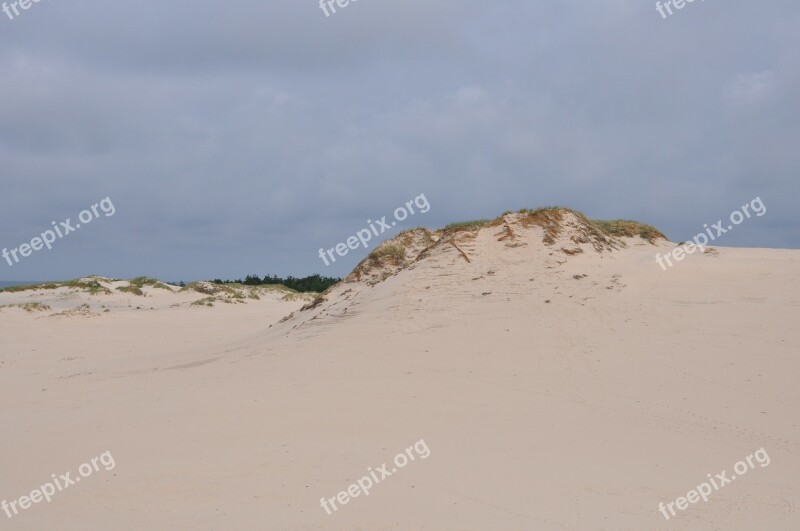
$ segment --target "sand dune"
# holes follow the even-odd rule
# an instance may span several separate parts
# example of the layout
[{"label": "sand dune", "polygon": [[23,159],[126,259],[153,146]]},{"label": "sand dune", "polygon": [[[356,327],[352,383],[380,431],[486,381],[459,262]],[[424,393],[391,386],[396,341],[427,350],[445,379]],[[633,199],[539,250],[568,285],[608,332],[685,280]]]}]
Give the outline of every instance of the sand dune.
[{"label": "sand dune", "polygon": [[[210,529],[518,530],[653,529],[797,530],[800,526],[800,393],[797,388],[800,299],[800,251],[716,248],[713,252],[696,253],[664,272],[653,259],[676,246],[667,240],[607,235],[570,211],[507,214],[482,227],[440,231],[414,230],[383,244],[344,281],[312,302],[277,291],[259,293],[259,299],[145,285],[140,295],[116,289],[130,284],[94,278],[103,289],[68,288],[0,294],[0,387],[3,463],[0,499],[16,498],[108,449],[117,464],[9,519],[0,518],[8,529]],[[328,515],[319,504],[422,438],[431,452]],[[666,521],[659,511],[659,502],[670,502],[763,447],[771,460]],[[213,307],[194,303],[217,296]]]}]

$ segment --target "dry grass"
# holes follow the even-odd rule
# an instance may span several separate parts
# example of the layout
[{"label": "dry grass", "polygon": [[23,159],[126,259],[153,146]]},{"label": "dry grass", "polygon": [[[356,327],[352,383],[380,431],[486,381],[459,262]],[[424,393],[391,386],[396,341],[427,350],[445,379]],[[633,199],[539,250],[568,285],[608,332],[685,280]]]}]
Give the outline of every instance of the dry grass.
[{"label": "dry grass", "polygon": [[140,296],[144,296],[144,292],[138,287],[134,285],[127,286],[121,286],[116,288],[116,290],[125,293],[130,293],[134,295]]},{"label": "dry grass", "polygon": [[313,292],[307,292],[305,293],[289,293],[285,295],[280,299],[283,301],[291,302],[298,301],[312,301],[316,299],[320,294]]},{"label": "dry grass", "polygon": [[373,261],[381,261],[382,259],[389,258],[394,259],[400,262],[405,261],[405,248],[399,244],[388,244],[388,243],[380,246],[374,250],[369,254],[369,258],[373,259]]},{"label": "dry grass", "polygon": [[444,230],[449,231],[470,231],[479,229],[489,224],[491,220],[483,219],[469,221],[459,222],[449,224],[444,227]]},{"label": "dry grass", "polygon": [[56,314],[52,314],[48,317],[58,318],[57,317],[92,317],[100,315],[92,312],[89,304],[83,304],[75,308],[66,310]]},{"label": "dry grass", "polygon": [[43,284],[20,286],[13,286],[1,289],[0,288],[0,292],[6,292],[11,293],[28,291],[58,289],[56,288],[62,287],[61,283],[45,283]]},{"label": "dry grass", "polygon": [[92,295],[103,294],[111,294],[111,291],[95,280],[77,279],[63,282],[51,282],[42,284],[27,286],[14,286],[3,289],[0,289],[0,292],[17,292],[41,290],[52,290],[64,287],[69,288],[73,288],[82,290]]},{"label": "dry grass", "polygon": [[573,255],[580,254],[584,252],[583,249],[578,247],[579,248],[570,249],[562,248],[561,251],[566,254],[571,256]]},{"label": "dry grass", "polygon": [[142,289],[141,288],[145,286],[149,286],[160,289],[164,289],[168,291],[173,291],[170,287],[159,281],[155,279],[147,277],[136,277],[136,278],[129,280],[129,285]]},{"label": "dry grass", "polygon": [[0,306],[0,309],[5,308],[18,308],[30,313],[37,311],[49,311],[51,308],[47,305],[42,303],[36,302],[31,302],[33,303],[13,304]]},{"label": "dry grass", "polygon": [[434,239],[432,232],[426,228],[422,227],[418,227],[413,229],[405,230],[399,233],[396,239],[400,241],[401,244],[407,247],[411,247],[415,245],[415,240],[422,239],[421,244],[427,246],[435,243],[436,239]]},{"label": "dry grass", "polygon": [[630,220],[590,220],[583,213],[564,207],[547,207],[534,210],[524,209],[518,212],[523,215],[522,224],[540,225],[545,230],[544,243],[548,245],[553,245],[563,229],[564,213],[571,213],[580,220],[580,225],[569,224],[580,233],[572,237],[572,241],[576,243],[592,243],[598,251],[610,247],[614,247],[618,244],[623,245],[621,241],[614,241],[609,238],[630,237],[638,236],[652,244],[658,239],[666,239],[666,236],[653,226]]},{"label": "dry grass", "polygon": [[665,235],[653,226],[630,220],[590,220],[590,223],[608,235],[615,237],[633,237],[638,236],[652,244],[658,239],[667,239]]},{"label": "dry grass", "polygon": [[207,282],[192,282],[179,291],[193,291],[207,295],[215,295],[221,293],[226,293],[230,295],[234,295],[235,290],[227,285],[220,285]]},{"label": "dry grass", "polygon": [[503,241],[509,239],[513,239],[517,238],[511,227],[506,223],[502,232],[495,235],[496,236],[500,236],[497,241]]},{"label": "dry grass", "polygon": [[547,245],[553,245],[563,229],[562,222],[564,218],[564,211],[573,212],[569,209],[558,207],[546,207],[534,210],[528,209],[523,209],[518,212],[522,215],[521,222],[523,226],[534,225],[540,226],[544,229],[545,235],[542,241]]},{"label": "dry grass", "polygon": [[318,296],[318,297],[314,299],[314,301],[310,303],[303,306],[300,310],[300,311],[304,311],[315,308],[327,300],[326,298],[322,296]]}]

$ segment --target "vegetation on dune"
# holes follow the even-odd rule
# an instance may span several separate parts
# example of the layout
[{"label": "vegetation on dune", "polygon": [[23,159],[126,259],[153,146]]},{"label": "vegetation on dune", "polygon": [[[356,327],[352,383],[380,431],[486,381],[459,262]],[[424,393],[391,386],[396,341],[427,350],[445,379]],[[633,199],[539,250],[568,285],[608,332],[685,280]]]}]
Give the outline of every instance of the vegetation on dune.
[{"label": "vegetation on dune", "polygon": [[100,294],[111,294],[111,291],[95,280],[77,279],[63,282],[50,282],[41,284],[26,286],[16,286],[0,289],[0,292],[18,292],[40,290],[52,290],[64,287],[69,288],[82,289],[93,295]]},{"label": "vegetation on dune", "polygon": [[665,235],[653,226],[630,220],[590,220],[590,223],[610,236],[619,237],[633,237],[638,236],[652,244],[657,239],[667,239]]},{"label": "vegetation on dune", "polygon": [[140,289],[145,286],[149,286],[154,288],[163,289],[169,291],[173,291],[170,287],[163,283],[155,279],[142,276],[144,277],[137,277],[128,281],[130,285]]},{"label": "vegetation on dune", "polygon": [[127,286],[121,286],[116,288],[116,290],[122,292],[126,293],[130,293],[139,296],[144,296],[144,293],[141,288],[134,285]]},{"label": "vegetation on dune", "polygon": [[63,287],[82,289],[93,295],[100,294],[111,294],[110,290],[102,285],[97,280],[83,280],[79,279],[77,280],[73,280],[62,283]]},{"label": "vegetation on dune", "polygon": [[298,301],[305,301],[314,300],[318,294],[310,292],[303,293],[297,292],[288,293],[281,298],[281,300],[289,302]]},{"label": "vegetation on dune", "polygon": [[564,212],[572,213],[587,225],[598,231],[603,235],[611,237],[634,237],[638,236],[652,244],[657,239],[667,239],[665,235],[653,226],[630,220],[590,220],[583,213],[564,207],[552,206],[536,209],[523,209],[518,212],[525,215],[528,221],[543,226],[546,232],[546,240],[552,242],[561,230],[560,223],[562,221]]},{"label": "vegetation on dune", "polygon": [[17,305],[28,312],[41,311],[47,311],[51,309],[48,305],[43,303],[37,302],[33,302],[27,303]]},{"label": "vegetation on dune", "polygon": [[[535,224],[544,227],[547,234],[547,239],[555,238],[561,230],[560,224],[563,220],[565,212],[571,213],[590,226],[598,230],[606,236],[619,237],[633,237],[638,236],[652,243],[657,239],[666,239],[665,235],[653,226],[630,220],[591,220],[580,212],[563,206],[547,206],[534,209],[524,208],[517,211],[522,217],[522,222],[526,224]],[[511,211],[506,211],[496,220],[492,221],[483,219],[479,220],[459,222],[446,225],[443,230],[473,230],[491,224],[502,224],[502,217],[515,213]]]},{"label": "vegetation on dune", "polygon": [[483,227],[489,224],[491,220],[484,219],[475,220],[451,223],[445,226],[444,230],[456,231],[463,230],[475,230]]},{"label": "vegetation on dune", "polygon": [[415,228],[402,231],[398,234],[396,240],[408,247],[420,244],[425,245],[429,245],[435,242],[432,231],[424,227],[415,227]]},{"label": "vegetation on dune", "polygon": [[56,289],[63,286],[59,283],[45,283],[43,284],[32,285],[18,286],[13,286],[0,289],[0,292],[6,292],[11,293],[37,290]]},{"label": "vegetation on dune", "polygon": [[208,297],[195,301],[190,304],[193,306],[202,306],[213,307],[213,303],[218,300],[217,298],[213,297]]},{"label": "vegetation on dune", "polygon": [[428,232],[430,231],[426,227],[418,226],[413,228],[401,230],[398,234],[398,236],[401,236],[417,232],[418,231],[424,231]]},{"label": "vegetation on dune", "polygon": [[405,260],[405,249],[402,245],[396,244],[383,244],[374,250],[369,254],[369,258],[376,260],[387,257],[390,257],[401,261]]},{"label": "vegetation on dune", "polygon": [[328,301],[327,300],[323,295],[319,295],[321,296],[316,297],[313,301],[303,306],[300,311],[304,311],[316,308],[318,306],[324,302]]},{"label": "vegetation on dune", "polygon": [[32,303],[14,304],[0,306],[0,309],[5,308],[19,308],[31,313],[35,311],[47,311],[51,309],[48,305],[42,303],[36,302],[30,302]]},{"label": "vegetation on dune", "polygon": [[212,285],[202,282],[191,282],[179,291],[195,291],[202,294],[209,295],[214,295],[222,292],[233,293],[234,289],[231,287],[213,284]]},{"label": "vegetation on dune", "polygon": [[551,245],[555,243],[555,239],[561,234],[563,215],[564,211],[574,212],[570,209],[555,206],[551,207],[545,207],[537,209],[521,209],[518,213],[522,215],[522,222],[526,225],[533,224],[541,226],[545,230],[545,235],[543,239],[544,243]]},{"label": "vegetation on dune", "polygon": [[[111,290],[104,286],[94,277],[78,279],[60,282],[50,282],[41,284],[25,286],[16,286],[0,289],[0,292],[19,292],[39,290],[52,290],[60,288],[70,288],[83,290],[92,295],[104,294],[112,294]],[[142,288],[148,286],[169,291],[173,291],[169,286],[155,279],[147,277],[139,277],[129,280],[129,285],[116,288],[120,292],[132,293],[136,295],[143,296]]]}]

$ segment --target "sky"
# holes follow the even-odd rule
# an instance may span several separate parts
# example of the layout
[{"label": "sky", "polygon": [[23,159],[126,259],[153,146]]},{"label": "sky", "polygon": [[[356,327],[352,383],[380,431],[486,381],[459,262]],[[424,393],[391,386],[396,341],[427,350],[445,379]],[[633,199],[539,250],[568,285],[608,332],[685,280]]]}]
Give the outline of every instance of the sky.
[{"label": "sky", "polygon": [[[344,276],[382,239],[416,226],[438,228],[455,221],[496,217],[505,211],[553,205],[572,207],[593,218],[637,220],[655,225],[674,241],[684,241],[758,197],[767,213],[749,218],[714,242],[721,246],[798,248],[800,141],[800,3],[788,0],[752,2],[694,1],[664,18],[651,1],[527,0],[357,0],[327,16],[317,0],[150,1],[44,0],[0,17],[0,248],[16,249],[69,218],[73,227],[82,211],[89,222],[16,262],[0,259],[0,280],[60,280],[95,274],[119,278],[148,275],[169,281],[242,277],[247,274]],[[415,213],[360,248],[326,266],[318,253],[343,241],[422,194],[431,208]],[[113,216],[95,206],[108,197]]]}]

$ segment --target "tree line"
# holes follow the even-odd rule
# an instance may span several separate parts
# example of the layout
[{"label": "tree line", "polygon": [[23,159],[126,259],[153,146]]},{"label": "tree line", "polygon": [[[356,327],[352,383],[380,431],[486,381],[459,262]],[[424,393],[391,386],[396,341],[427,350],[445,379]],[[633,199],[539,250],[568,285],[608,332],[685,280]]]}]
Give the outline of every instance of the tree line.
[{"label": "tree line", "polygon": [[228,280],[215,279],[211,281],[216,284],[230,284],[234,283],[251,286],[280,284],[300,292],[321,292],[338,283],[342,279],[333,277],[325,277],[318,274],[315,274],[310,276],[299,278],[291,276],[284,278],[273,275],[266,275],[262,278],[257,275],[247,275],[244,279]]}]

